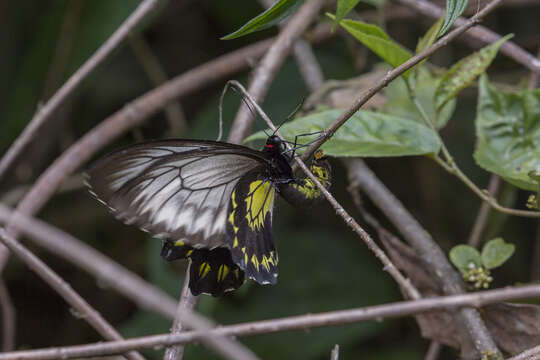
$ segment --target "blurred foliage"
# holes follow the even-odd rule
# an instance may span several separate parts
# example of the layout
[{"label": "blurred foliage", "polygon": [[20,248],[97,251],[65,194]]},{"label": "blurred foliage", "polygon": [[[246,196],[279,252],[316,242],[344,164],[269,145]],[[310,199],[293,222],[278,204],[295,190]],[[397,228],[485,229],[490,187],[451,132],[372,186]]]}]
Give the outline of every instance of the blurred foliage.
[{"label": "blurred foliage", "polygon": [[[276,207],[274,230],[280,256],[279,281],[276,286],[260,286],[248,281],[240,290],[220,299],[202,296],[199,310],[225,324],[386,303],[400,298],[396,287],[373,256],[325,204],[313,209],[294,209],[281,200]],[[114,30],[140,2],[135,0],[57,0],[44,2],[0,2],[0,152],[5,151],[31,118],[41,101],[48,98],[68,77]],[[40,138],[28,149],[6,181],[0,184],[0,195],[21,183],[31,182],[66,147],[102,120],[152,87],[128,45],[123,45],[93,73],[54,117],[54,124],[40,131]],[[219,37],[234,31],[263,10],[255,1],[241,0],[231,9],[230,2],[181,0],[169,2],[140,28],[143,36],[162,63],[165,71],[171,77],[243,45],[275,33],[274,28],[227,42],[218,42]],[[446,250],[465,241],[480,203],[458,182],[423,157],[370,159],[369,164],[393,192]],[[82,191],[55,197],[42,212],[41,217],[82,239],[176,297],[180,294],[185,262],[166,263],[159,256],[160,242],[114,220],[103,208]],[[419,338],[417,325],[410,318],[324,328],[303,332],[262,335],[239,339],[263,358],[327,359],[335,342],[340,344],[342,358],[391,359],[417,359],[423,357],[428,342]],[[27,348],[84,343],[101,340],[87,325],[73,317],[59,297],[18,262],[11,260],[6,276],[18,313],[18,344]],[[101,289],[94,279],[52,255],[33,248],[127,337],[168,332],[171,322],[136,308],[130,301],[107,289]],[[475,165],[473,158],[476,94],[472,89],[459,93],[458,106],[452,99],[439,115],[437,127],[443,128],[442,135],[456,161],[476,184],[486,184],[488,174]],[[498,271],[493,286],[529,281],[535,227],[532,221],[491,212],[483,240],[502,236],[516,245],[515,254]],[[350,39],[337,36],[315,49],[326,79],[347,79],[370,71],[377,59],[352,45]],[[217,100],[226,78],[212,86],[180,99],[188,120],[188,138],[214,139],[217,134]],[[280,71],[262,106],[278,124],[308,95],[294,62],[289,59]],[[523,45],[537,39],[538,6],[523,5],[523,9],[507,8],[489,18],[498,33],[514,32]],[[385,24],[385,33],[404,48],[413,49],[429,25],[415,20],[399,19]],[[419,114],[405,95],[405,84],[399,79],[386,89],[387,103],[382,112],[420,123]],[[158,114],[141,126],[108,146],[102,153],[140,138],[162,138],[168,129],[164,114]],[[414,71],[415,93],[429,114],[436,113],[433,98],[439,75],[431,70]],[[499,56],[490,71],[492,81],[508,80],[507,73],[518,74],[510,78],[513,85],[527,75],[520,67]],[[472,51],[460,44],[452,44],[431,58],[438,66],[448,66]],[[346,190],[347,184],[345,171],[334,161],[335,170],[332,191],[348,210],[354,207]],[[63,25],[70,13],[75,24],[70,33],[72,46],[64,45],[63,59],[55,60]],[[526,194],[504,184],[500,202],[512,206],[525,203]],[[236,95],[228,94],[224,108],[225,126],[229,128],[240,101]],[[216,358],[201,346],[188,346],[186,358]],[[58,330],[49,340],[42,337],[51,327]],[[150,358],[161,358],[162,351],[148,350]],[[60,71],[53,77],[50,69],[61,60]],[[254,121],[254,132],[265,127],[262,121]],[[447,349],[443,358],[454,359],[455,353]],[[23,176],[23,164],[31,169],[30,175]],[[246,84],[246,73],[234,77]],[[83,4],[78,14],[74,8],[76,3]]]}]

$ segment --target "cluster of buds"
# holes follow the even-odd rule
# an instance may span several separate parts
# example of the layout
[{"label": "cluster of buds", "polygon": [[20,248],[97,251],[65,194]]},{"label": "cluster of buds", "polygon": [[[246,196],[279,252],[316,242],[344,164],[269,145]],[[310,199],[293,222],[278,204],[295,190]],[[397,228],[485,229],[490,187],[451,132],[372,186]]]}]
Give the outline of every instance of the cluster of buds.
[{"label": "cluster of buds", "polygon": [[533,209],[539,209],[540,211],[539,200],[536,194],[531,194],[528,199],[526,205],[528,208]]},{"label": "cluster of buds", "polygon": [[474,289],[485,289],[489,288],[489,286],[493,279],[490,275],[490,271],[482,266],[477,266],[472,262],[468,264],[468,269],[463,275],[464,280]]}]

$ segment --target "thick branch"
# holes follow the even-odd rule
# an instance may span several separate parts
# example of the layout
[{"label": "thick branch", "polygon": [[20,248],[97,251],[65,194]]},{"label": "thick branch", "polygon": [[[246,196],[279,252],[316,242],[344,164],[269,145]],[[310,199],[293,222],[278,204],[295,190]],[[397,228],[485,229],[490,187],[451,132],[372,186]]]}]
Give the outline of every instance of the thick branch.
[{"label": "thick branch", "polygon": [[168,334],[149,336],[120,341],[29,351],[22,351],[0,354],[0,360],[37,360],[99,356],[115,354],[135,349],[150,348],[158,346],[168,346],[196,342],[206,336],[246,336],[295,330],[304,331],[311,328],[327,326],[350,324],[368,320],[376,320],[413,315],[425,312],[439,310],[450,310],[460,307],[481,307],[486,305],[505,301],[540,297],[540,285],[519,286],[459,295],[429,298],[411,301],[405,301],[354,309],[296,316],[224,326],[206,331],[192,331],[172,336]]}]

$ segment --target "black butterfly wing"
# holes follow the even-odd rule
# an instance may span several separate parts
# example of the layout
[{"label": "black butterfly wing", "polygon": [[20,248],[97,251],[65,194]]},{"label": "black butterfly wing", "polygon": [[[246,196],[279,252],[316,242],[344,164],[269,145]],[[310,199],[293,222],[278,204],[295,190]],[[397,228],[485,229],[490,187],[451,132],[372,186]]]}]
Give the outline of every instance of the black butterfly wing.
[{"label": "black butterfly wing", "polygon": [[187,140],[164,140],[135,145],[111,154],[99,162],[87,172],[87,183],[96,198],[107,205],[118,218],[128,224],[133,224],[158,237],[173,239],[197,248],[212,248],[225,245],[226,217],[231,194],[240,179],[247,173],[265,163],[266,159],[259,152],[242,146],[219,142]]},{"label": "black butterfly wing", "polygon": [[265,175],[264,168],[258,167],[247,173],[240,179],[231,195],[227,220],[227,238],[233,261],[245,272],[247,276],[261,284],[275,284],[277,280],[277,267],[278,259],[272,236],[272,216],[275,193],[274,185]]}]

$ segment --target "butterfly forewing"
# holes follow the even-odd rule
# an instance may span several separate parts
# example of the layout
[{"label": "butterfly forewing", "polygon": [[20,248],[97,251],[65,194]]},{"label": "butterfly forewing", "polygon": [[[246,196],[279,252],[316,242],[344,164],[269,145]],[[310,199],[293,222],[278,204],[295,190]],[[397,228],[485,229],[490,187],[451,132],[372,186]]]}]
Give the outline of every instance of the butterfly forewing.
[{"label": "butterfly forewing", "polygon": [[218,142],[202,141],[171,140],[147,143],[133,146],[110,155],[89,170],[87,176],[87,182],[93,194],[110,208],[117,217],[127,223],[136,225],[156,236],[182,241],[197,248],[204,247],[209,249],[225,244],[227,210],[231,195],[238,182],[245,174],[264,163],[265,159],[256,152],[243,147]]},{"label": "butterfly forewing", "polygon": [[262,169],[256,168],[243,176],[237,184],[231,196],[229,206],[229,213],[227,217],[227,238],[233,261],[244,271],[248,277],[262,284],[275,284],[277,276],[277,265],[278,259],[272,236],[272,217],[275,189],[271,181],[264,177]]}]

